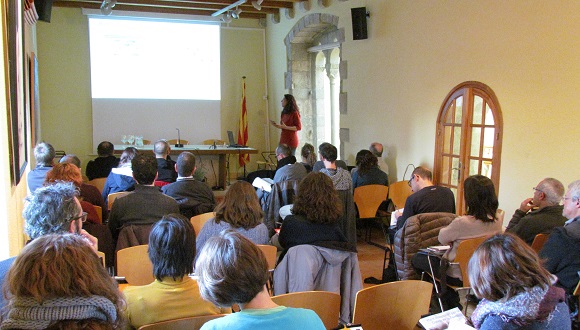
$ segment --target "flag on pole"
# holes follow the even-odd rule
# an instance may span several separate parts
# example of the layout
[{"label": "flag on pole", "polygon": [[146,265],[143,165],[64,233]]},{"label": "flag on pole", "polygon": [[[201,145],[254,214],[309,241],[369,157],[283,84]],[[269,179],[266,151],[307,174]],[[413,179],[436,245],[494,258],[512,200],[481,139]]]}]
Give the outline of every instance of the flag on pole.
[{"label": "flag on pole", "polygon": [[[242,90],[241,111],[239,125],[238,137],[238,141],[237,143],[244,146],[248,144],[248,128],[247,117],[246,98],[246,94],[245,75],[242,80]],[[250,157],[249,159],[249,154],[239,154],[239,165],[242,167],[249,163]]]}]

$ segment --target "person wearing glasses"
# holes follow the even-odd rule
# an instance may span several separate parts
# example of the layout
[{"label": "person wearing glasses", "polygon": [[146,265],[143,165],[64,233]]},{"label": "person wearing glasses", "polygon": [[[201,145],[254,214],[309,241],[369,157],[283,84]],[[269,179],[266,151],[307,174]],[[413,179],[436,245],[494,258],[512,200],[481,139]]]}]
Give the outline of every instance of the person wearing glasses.
[{"label": "person wearing glasses", "polygon": [[[542,259],[545,259],[545,268],[559,278],[556,285],[564,288],[570,297],[579,280],[580,264],[580,180],[576,180],[568,186],[568,190],[563,200],[563,211],[562,215],[568,219],[562,227],[555,227],[539,254]],[[569,302],[579,302],[575,296],[574,299],[569,299]]]},{"label": "person wearing glasses", "polygon": [[434,185],[432,181],[432,172],[427,168],[419,166],[415,168],[408,183],[414,193],[407,198],[404,208],[403,213],[397,211],[396,215],[397,221],[397,230],[403,227],[407,219],[414,215],[423,213],[440,212],[456,213],[454,193],[448,188]]},{"label": "person wearing glasses", "polygon": [[[98,240],[83,229],[83,223],[86,219],[87,214],[83,212],[78,197],[78,191],[72,182],[58,182],[53,184],[36,189],[34,193],[25,198],[25,204],[22,216],[25,221],[25,233],[33,240],[44,235],[51,234],[71,233],[80,235],[93,249],[96,253],[98,245]],[[15,258],[11,258],[1,262],[0,271],[0,285],[3,284],[5,276]],[[5,305],[4,299],[4,295],[0,295],[0,309]]]},{"label": "person wearing glasses", "polygon": [[562,215],[563,207],[560,203],[564,194],[564,186],[559,180],[552,178],[544,178],[537,186],[533,188],[533,197],[525,199],[520,205],[519,209],[516,210],[505,231],[510,232],[524,240],[527,244],[531,245],[536,235],[542,233],[550,233],[554,227],[563,226],[567,219]]}]

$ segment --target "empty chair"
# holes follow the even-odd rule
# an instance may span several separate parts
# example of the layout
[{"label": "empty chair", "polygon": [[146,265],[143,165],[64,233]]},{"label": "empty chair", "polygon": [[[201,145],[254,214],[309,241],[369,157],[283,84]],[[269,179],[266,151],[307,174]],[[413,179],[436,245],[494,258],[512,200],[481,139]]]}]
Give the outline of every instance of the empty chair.
[{"label": "empty chair", "polygon": [[306,291],[284,294],[272,297],[272,301],[279,305],[289,307],[300,308],[304,308],[312,310],[319,316],[327,329],[332,329],[337,327],[340,310],[341,297],[337,293],[325,291]]},{"label": "empty chair", "polygon": [[531,247],[537,254],[540,251],[547,240],[549,236],[550,235],[545,233],[541,233],[536,235],[531,245]]},{"label": "empty chair", "polygon": [[129,285],[145,285],[154,281],[152,264],[148,256],[148,245],[138,245],[117,251],[117,255],[116,259],[117,265],[117,275],[124,277]]},{"label": "empty chair", "polygon": [[354,308],[353,323],[362,325],[365,330],[392,329],[414,329],[420,317],[428,312],[433,285],[427,282],[414,280],[408,280],[381,284],[361,290],[357,294]]},{"label": "empty chair", "polygon": [[215,216],[215,212],[208,212],[206,213],[201,214],[191,217],[191,219],[190,220],[194,228],[196,236],[199,235],[199,234],[205,223],[206,222],[210,219],[214,218]]},{"label": "empty chair", "polygon": [[139,330],[197,330],[201,328],[207,321],[211,320],[225,316],[225,314],[216,314],[214,315],[208,315],[193,317],[184,318],[173,320],[164,321],[146,325],[139,327]]},{"label": "empty chair", "polygon": [[106,177],[104,178],[96,178],[87,182],[89,184],[96,187],[99,190],[102,194],[104,186],[107,179]]}]

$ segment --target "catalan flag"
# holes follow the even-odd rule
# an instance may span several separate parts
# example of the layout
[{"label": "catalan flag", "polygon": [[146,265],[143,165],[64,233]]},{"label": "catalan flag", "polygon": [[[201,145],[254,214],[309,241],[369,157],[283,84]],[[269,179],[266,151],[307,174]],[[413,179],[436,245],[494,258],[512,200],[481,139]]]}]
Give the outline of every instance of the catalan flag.
[{"label": "catalan flag", "polygon": [[[239,124],[238,139],[237,143],[241,145],[248,145],[248,124],[247,119],[246,96],[246,92],[245,77],[243,77],[242,82],[242,90],[241,111]],[[248,154],[239,154],[239,165],[242,167],[249,163],[250,159]]]}]

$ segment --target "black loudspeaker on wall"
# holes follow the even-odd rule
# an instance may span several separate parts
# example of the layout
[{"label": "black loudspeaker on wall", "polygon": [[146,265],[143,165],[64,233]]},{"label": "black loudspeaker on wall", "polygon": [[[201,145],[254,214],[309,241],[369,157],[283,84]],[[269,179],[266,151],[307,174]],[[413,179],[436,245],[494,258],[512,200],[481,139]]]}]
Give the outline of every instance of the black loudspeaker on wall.
[{"label": "black loudspeaker on wall", "polygon": [[50,22],[51,17],[51,13],[53,2],[53,0],[34,0],[35,7],[39,16],[39,20],[47,22]]},{"label": "black loudspeaker on wall", "polygon": [[360,7],[358,8],[351,8],[352,23],[353,33],[353,39],[357,40],[368,39],[367,28],[367,12],[366,7]]}]

